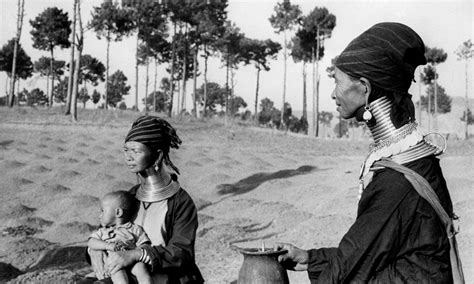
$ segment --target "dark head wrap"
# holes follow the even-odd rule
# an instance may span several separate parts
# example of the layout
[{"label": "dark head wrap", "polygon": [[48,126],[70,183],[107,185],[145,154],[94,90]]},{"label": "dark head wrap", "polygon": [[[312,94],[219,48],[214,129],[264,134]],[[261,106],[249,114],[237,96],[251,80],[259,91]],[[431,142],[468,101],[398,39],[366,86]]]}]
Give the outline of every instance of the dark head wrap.
[{"label": "dark head wrap", "polygon": [[370,96],[369,101],[373,101],[382,95],[388,95],[394,102],[394,107],[392,110],[392,120],[404,119],[402,117],[407,116],[414,120],[414,107],[411,101],[411,95],[408,94],[408,90],[414,77],[414,72],[417,66],[426,64],[424,43],[417,33],[407,26],[399,23],[384,22],[374,25],[349,43],[349,44],[339,56],[335,63],[336,67],[351,77],[358,79],[362,77],[368,79],[373,87],[374,91]]},{"label": "dark head wrap", "polygon": [[141,116],[134,122],[125,139],[125,142],[133,141],[135,142],[139,142],[145,145],[154,153],[158,150],[162,150],[164,157],[163,155],[164,162],[170,166],[179,174],[179,170],[174,165],[169,158],[169,152],[170,148],[178,149],[182,142],[176,133],[176,131],[166,120],[153,116]]}]

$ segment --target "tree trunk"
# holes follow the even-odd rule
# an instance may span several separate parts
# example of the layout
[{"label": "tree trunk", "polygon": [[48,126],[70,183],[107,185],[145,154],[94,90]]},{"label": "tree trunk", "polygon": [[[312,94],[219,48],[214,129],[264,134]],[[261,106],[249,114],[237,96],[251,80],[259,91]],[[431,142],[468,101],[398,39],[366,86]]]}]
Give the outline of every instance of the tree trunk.
[{"label": "tree trunk", "polygon": [[[184,45],[183,64],[183,76],[182,89],[182,93],[181,106],[179,115],[181,115],[184,110],[185,110],[186,104],[186,91],[187,71],[187,42],[185,41]],[[186,34],[186,29],[188,28],[185,28],[185,32]]]},{"label": "tree trunk", "polygon": [[226,86],[225,103],[225,127],[227,128],[228,107],[229,91],[229,56],[229,52],[227,52],[226,67]]},{"label": "tree trunk", "polygon": [[77,106],[78,88],[80,61],[81,60],[80,56],[82,52],[81,48],[78,46],[77,54],[76,58],[76,62],[74,70],[73,88],[71,96],[71,104],[70,111],[72,120],[75,122],[77,121]]},{"label": "tree trunk", "polygon": [[433,123],[433,127],[434,131],[437,131],[437,120],[438,106],[437,89],[437,75],[436,68],[434,65],[435,70],[434,85],[434,108]]},{"label": "tree trunk", "polygon": [[181,91],[181,84],[179,84],[179,82],[176,84],[177,88],[176,92],[177,94],[177,104],[176,113],[174,114],[178,115],[179,113],[180,100],[181,96],[180,97]]},{"label": "tree trunk", "polygon": [[258,65],[257,70],[257,74],[256,87],[255,104],[255,120],[258,125],[258,103],[259,85],[260,68]]},{"label": "tree trunk", "polygon": [[136,53],[135,72],[135,110],[138,111],[139,111],[138,104],[138,76],[139,72],[138,68],[139,62],[139,56],[138,52],[139,46],[139,39],[138,34],[137,32],[136,49]]},{"label": "tree trunk", "polygon": [[180,80],[178,80],[177,85],[177,102],[176,113],[178,116],[180,112],[181,102],[181,95],[182,97],[181,91],[181,87]]},{"label": "tree trunk", "polygon": [[149,76],[149,60],[150,59],[146,58],[146,75],[145,92],[145,114],[148,114],[148,104],[147,100],[148,96],[148,92]]},{"label": "tree trunk", "polygon": [[75,0],[74,3],[72,27],[71,48],[69,70],[68,86],[67,90],[66,103],[65,114],[68,115],[70,114],[71,104],[71,100],[73,85],[73,79],[75,67],[74,66],[74,59],[75,43],[76,21],[77,8],[77,4]]},{"label": "tree trunk", "polygon": [[79,34],[77,44],[77,52],[76,57],[77,55],[76,63],[74,69],[73,89],[71,99],[71,113],[72,119],[75,123],[77,120],[77,99],[78,95],[79,75],[81,63],[81,57],[83,49],[83,29],[81,17],[80,0],[75,0],[77,9],[77,16],[79,27]]},{"label": "tree trunk", "polygon": [[193,103],[194,115],[197,119],[198,115],[196,99],[197,83],[197,65],[198,49],[199,51],[197,44],[195,47],[193,59]]},{"label": "tree trunk", "polygon": [[317,31],[317,36],[316,57],[316,67],[315,74],[316,86],[314,102],[315,106],[315,113],[316,111],[315,118],[314,126],[315,128],[315,137],[319,137],[319,51],[320,47],[319,28]]},{"label": "tree trunk", "polygon": [[284,31],[284,69],[283,88],[282,104],[281,119],[281,123],[282,127],[284,125],[284,121],[283,120],[285,108],[286,94],[286,87],[287,67],[287,34],[285,29]]},{"label": "tree trunk", "polygon": [[9,81],[10,77],[8,75],[4,77],[6,78],[5,82],[5,92],[6,96],[5,101],[5,106],[9,106],[9,100],[10,98],[9,93],[8,89],[9,91]]},{"label": "tree trunk", "polygon": [[168,117],[171,117],[172,115],[173,102],[174,88],[174,70],[176,50],[176,46],[175,42],[174,37],[176,34],[176,23],[174,23],[174,30],[172,46],[172,58],[170,74],[170,85],[169,89],[170,97],[170,103],[168,113]]},{"label": "tree trunk", "polygon": [[[307,62],[303,61],[303,68],[302,72],[303,78],[303,115],[302,113],[303,121],[304,119],[307,123],[307,97],[306,82],[307,78],[306,69],[306,63]],[[307,136],[308,132],[308,128],[307,126],[304,130],[304,132]]]},{"label": "tree trunk", "polygon": [[158,61],[156,57],[155,59],[155,63],[154,80],[154,84],[153,101],[153,112],[156,112],[156,101],[157,83],[157,75]]},{"label": "tree trunk", "polygon": [[46,93],[49,94],[49,86],[50,80],[49,76],[51,75],[47,74],[46,78],[47,76],[46,85]]},{"label": "tree trunk", "polygon": [[233,118],[234,114],[233,112],[234,108],[233,103],[234,94],[234,90],[235,84],[234,86],[235,71],[232,67],[230,70],[230,83],[229,100],[229,110],[231,118]]},{"label": "tree trunk", "polygon": [[311,53],[312,59],[311,58],[312,64],[312,96],[313,100],[312,109],[312,121],[311,136],[315,137],[315,132],[316,112],[316,102],[315,98],[316,88],[316,82],[315,77],[316,69],[315,64],[314,47],[312,47],[312,55]]},{"label": "tree trunk", "polygon": [[16,89],[18,94],[17,96],[16,105],[19,106],[20,104],[20,91],[21,93],[20,88],[20,86],[21,78],[18,78],[17,83],[17,87]]},{"label": "tree trunk", "polygon": [[53,70],[54,56],[54,52],[52,47],[50,51],[51,53],[50,67],[51,83],[51,87],[49,91],[48,98],[48,103],[49,101],[48,107],[52,107],[53,103],[53,97],[54,83],[54,79],[55,75]]},{"label": "tree trunk", "polygon": [[203,117],[206,117],[207,96],[207,77],[208,61],[208,57],[206,45],[204,45],[205,60],[204,73],[204,99],[203,97],[204,104]]},{"label": "tree trunk", "polygon": [[15,75],[16,69],[16,56],[18,52],[18,41],[19,40],[15,39],[15,45],[13,48],[13,56],[12,73],[10,83],[10,93],[8,105],[9,107],[13,107],[13,105],[15,101],[15,85],[16,73]]},{"label": "tree trunk", "polygon": [[107,53],[105,61],[105,93],[104,97],[105,103],[104,108],[107,109],[108,107],[109,102],[108,98],[109,94],[109,65],[110,45],[110,32],[108,32],[107,35]]},{"label": "tree trunk", "polygon": [[9,107],[13,107],[14,103],[15,92],[16,68],[16,60],[18,48],[18,39],[15,39],[14,45],[14,49],[12,69],[10,84],[10,92],[8,105]]},{"label": "tree trunk", "polygon": [[24,0],[18,0],[17,28],[17,32],[14,44],[13,60],[12,65],[12,69],[11,73],[12,75],[11,80],[11,84],[9,100],[8,104],[11,108],[13,105],[15,95],[15,91],[16,69],[16,65],[18,49],[19,41],[20,40],[23,21],[24,11]]},{"label": "tree trunk", "polygon": [[[84,89],[87,94],[88,94],[88,92],[86,80],[84,80]],[[87,101],[83,101],[83,107],[85,110],[86,104]]]},{"label": "tree trunk", "polygon": [[468,140],[469,138],[469,133],[468,129],[469,121],[468,113],[469,109],[468,88],[468,61],[466,58],[465,63],[465,82],[466,80],[465,88],[466,92],[465,93],[466,109],[465,132],[465,140]]}]

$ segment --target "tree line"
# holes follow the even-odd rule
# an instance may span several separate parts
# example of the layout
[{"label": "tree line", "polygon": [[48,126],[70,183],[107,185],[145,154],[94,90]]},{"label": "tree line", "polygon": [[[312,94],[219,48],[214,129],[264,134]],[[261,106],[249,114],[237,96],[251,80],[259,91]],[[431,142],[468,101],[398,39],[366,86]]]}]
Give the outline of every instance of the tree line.
[{"label": "tree line", "polygon": [[[139,65],[145,68],[145,111],[162,111],[170,115],[188,112],[197,117],[204,117],[218,113],[227,117],[236,115],[240,108],[247,108],[247,102],[234,94],[235,82],[234,77],[240,65],[254,65],[256,73],[253,119],[262,124],[272,123],[276,127],[318,136],[320,123],[324,125],[327,114],[319,112],[319,61],[324,58],[324,42],[330,39],[336,24],[336,17],[324,7],[316,7],[304,16],[299,6],[287,0],[275,4],[274,10],[268,19],[276,34],[283,33],[284,42],[249,38],[232,22],[227,18],[227,0],[195,0],[144,1],[128,0],[116,1],[106,0],[92,9],[91,20],[87,23],[82,23],[81,0],[74,0],[72,17],[57,7],[49,7],[29,21],[34,48],[49,52],[49,56],[43,56],[33,63],[21,46],[20,41],[24,12],[24,0],[18,0],[17,34],[0,49],[0,70],[7,72],[9,81],[8,106],[23,102],[29,105],[43,104],[50,107],[55,103],[66,103],[66,113],[76,120],[76,106],[78,101],[84,104],[90,100],[104,108],[128,108],[122,100],[131,90],[128,79],[120,69],[111,74],[109,61],[111,45],[126,38],[135,38],[135,89],[133,109],[138,110]],[[426,55],[429,63],[422,72],[420,79],[428,86],[427,95],[421,97],[419,110],[424,108],[430,116],[449,111],[450,101],[443,88],[437,82],[436,66],[446,60],[447,55],[442,49],[427,48]],[[279,52],[283,52],[284,67],[282,97],[282,109],[278,111],[279,121],[273,106],[269,107],[268,101],[259,99],[260,73],[270,70],[271,61],[276,60]],[[301,95],[303,108],[302,117],[290,119],[291,106],[286,102],[286,68],[288,56],[301,65],[303,91]],[[105,64],[88,54],[82,54],[85,33],[93,33],[104,42],[106,53]],[[218,58],[225,69],[226,79],[222,86],[208,80],[208,62],[211,57]],[[34,72],[47,79],[46,93],[38,88],[20,91],[18,86],[20,81],[31,77]],[[468,61],[472,56],[472,44],[468,40],[457,52],[459,59]],[[312,118],[308,117],[307,103],[308,65],[311,69]],[[70,48],[71,54],[67,63],[54,57],[55,51],[59,49]],[[103,95],[95,89],[90,93],[88,86],[96,87],[102,81],[105,86]],[[167,74],[161,74],[161,82],[157,69],[164,64]],[[192,110],[186,110],[188,96],[192,101]],[[190,80],[193,86],[189,96],[186,87]],[[466,123],[470,122],[468,108],[464,114]],[[201,75],[203,83],[197,87],[197,79]],[[329,77],[334,67],[330,65],[327,69]],[[308,130],[309,119],[314,127]],[[250,112],[241,117],[250,117]]]}]

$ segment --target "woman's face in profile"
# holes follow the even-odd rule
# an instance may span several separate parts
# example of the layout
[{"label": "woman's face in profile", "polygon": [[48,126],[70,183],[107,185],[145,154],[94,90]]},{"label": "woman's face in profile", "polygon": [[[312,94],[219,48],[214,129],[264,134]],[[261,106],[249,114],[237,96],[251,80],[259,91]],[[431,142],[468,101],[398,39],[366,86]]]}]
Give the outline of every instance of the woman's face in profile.
[{"label": "woman's face in profile", "polygon": [[366,104],[365,103],[365,87],[359,80],[355,80],[337,68],[335,68],[335,78],[336,86],[331,96],[333,100],[334,99],[337,106],[337,110],[340,114],[342,118],[346,119],[354,117],[357,109]]},{"label": "woman's face in profile", "polygon": [[147,146],[139,142],[131,141],[125,142],[125,144],[123,149],[126,163],[128,167],[133,173],[137,173],[143,171],[152,165],[154,161],[151,152]]}]

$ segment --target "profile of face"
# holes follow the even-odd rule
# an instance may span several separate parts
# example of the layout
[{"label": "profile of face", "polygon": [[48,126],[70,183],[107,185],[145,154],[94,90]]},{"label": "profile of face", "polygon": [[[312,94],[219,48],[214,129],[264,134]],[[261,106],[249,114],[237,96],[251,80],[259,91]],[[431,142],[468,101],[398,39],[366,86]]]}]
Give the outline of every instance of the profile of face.
[{"label": "profile of face", "polygon": [[138,173],[143,171],[151,166],[154,162],[154,158],[150,150],[147,146],[142,143],[134,141],[129,141],[125,143],[125,144],[123,149],[126,163],[131,172]]},{"label": "profile of face", "polygon": [[117,221],[117,203],[115,199],[111,197],[107,196],[105,196],[101,201],[101,205],[100,222],[103,227],[111,226],[116,225]]},{"label": "profile of face", "polygon": [[340,114],[342,118],[347,119],[351,118],[355,116],[356,112],[360,107],[365,105],[365,96],[366,88],[363,83],[359,80],[355,80],[345,73],[336,67],[335,70],[335,81],[336,85],[334,90],[331,96],[332,99],[334,99],[337,106],[337,110]]}]

